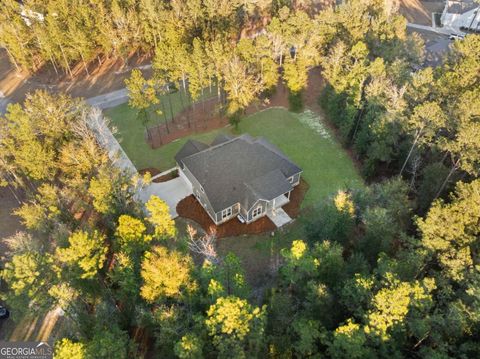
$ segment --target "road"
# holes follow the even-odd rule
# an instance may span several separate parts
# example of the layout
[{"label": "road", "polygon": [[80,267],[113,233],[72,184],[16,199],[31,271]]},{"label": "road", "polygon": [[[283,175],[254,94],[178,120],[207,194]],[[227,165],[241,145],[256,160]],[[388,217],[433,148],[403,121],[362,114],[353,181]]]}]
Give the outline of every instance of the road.
[{"label": "road", "polygon": [[[101,95],[93,97],[86,99],[86,102],[92,106],[103,109],[111,108],[128,101],[128,92],[126,88],[114,91]],[[7,106],[10,102],[8,98],[0,96],[0,115],[3,115],[6,111]]]}]

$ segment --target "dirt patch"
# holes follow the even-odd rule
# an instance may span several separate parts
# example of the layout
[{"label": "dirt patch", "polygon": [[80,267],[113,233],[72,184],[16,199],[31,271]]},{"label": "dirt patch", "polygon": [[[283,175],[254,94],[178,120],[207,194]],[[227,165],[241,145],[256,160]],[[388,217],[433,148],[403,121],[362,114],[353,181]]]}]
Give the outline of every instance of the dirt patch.
[{"label": "dirt patch", "polygon": [[33,74],[24,71],[18,72],[10,62],[5,49],[0,49],[0,91],[13,102],[22,102],[27,93],[39,89],[44,89],[53,92],[65,92],[75,97],[82,97],[87,98],[124,88],[124,80],[130,76],[130,73],[133,68],[140,68],[147,78],[151,76],[151,69],[149,65],[151,58],[147,55],[139,55],[133,52],[129,57],[126,65],[120,59],[112,59],[100,57],[96,60],[91,62],[88,67],[89,74],[87,74],[82,64],[79,64],[72,69],[73,77],[66,75],[60,68],[58,75],[51,65],[47,64]]},{"label": "dirt patch", "polygon": [[215,97],[188,107],[174,117],[173,119],[147,129],[146,141],[153,149],[158,148],[175,140],[196,133],[208,132],[215,129],[227,126],[229,124],[228,119],[220,114],[220,101]]},{"label": "dirt patch", "polygon": [[179,216],[193,220],[200,225],[205,232],[215,232],[217,238],[236,236],[248,234],[248,235],[259,234],[275,230],[276,228],[275,224],[267,217],[263,217],[249,224],[241,223],[236,217],[227,222],[217,226],[209,216],[205,210],[195,198],[192,194],[178,203],[176,210]]},{"label": "dirt patch", "polygon": [[[152,180],[152,182],[157,183],[165,182],[176,178],[179,177],[178,170],[174,170],[162,176],[156,178]],[[142,169],[138,171],[140,175],[144,175],[148,172],[153,177],[161,173],[161,171],[156,168],[150,167],[148,168]]]},{"label": "dirt patch", "polygon": [[[209,99],[196,104],[187,108],[175,116],[173,120],[167,121],[147,129],[146,138],[147,143],[154,149],[158,148],[175,140],[181,138],[194,134],[207,132],[230,125],[227,117],[222,114],[221,109],[222,105],[218,97],[213,97]],[[274,92],[268,97],[259,99],[251,104],[245,111],[245,115],[250,115],[262,110],[272,107],[283,107],[288,108],[288,90],[282,82],[279,82]]]},{"label": "dirt patch", "polygon": [[[268,232],[272,232],[276,230],[276,226],[269,218],[265,216],[249,224],[241,223],[236,217],[220,225],[216,225],[198,201],[192,195],[179,202],[176,209],[179,216],[192,220],[199,224],[205,232],[215,232],[217,238],[231,237],[243,235],[249,235],[260,234]],[[308,184],[302,179],[300,183],[292,192],[290,198],[290,202],[282,208],[293,218],[297,217],[300,213],[301,204],[308,189]]]},{"label": "dirt patch", "polygon": [[282,207],[287,214],[292,218],[295,218],[299,216],[301,211],[301,205],[305,196],[307,191],[308,191],[309,187],[308,183],[302,179],[297,187],[291,192],[290,197],[290,202]]},{"label": "dirt patch", "polygon": [[176,170],[162,176],[156,178],[152,180],[154,183],[158,183],[165,182],[172,180],[179,177],[178,171]]},{"label": "dirt patch", "polygon": [[400,5],[399,12],[406,18],[408,22],[421,25],[432,26],[432,13],[435,12],[441,13],[444,8],[444,1],[432,1],[410,0],[401,0]]}]

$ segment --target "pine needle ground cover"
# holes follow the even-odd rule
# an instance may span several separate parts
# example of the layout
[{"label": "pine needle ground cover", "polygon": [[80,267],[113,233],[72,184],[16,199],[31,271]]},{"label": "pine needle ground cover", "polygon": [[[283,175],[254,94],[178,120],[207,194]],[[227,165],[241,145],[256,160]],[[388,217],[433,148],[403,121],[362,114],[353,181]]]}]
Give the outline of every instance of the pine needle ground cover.
[{"label": "pine needle ground cover", "polygon": [[153,150],[147,145],[144,139],[144,128],[135,118],[135,112],[125,104],[107,111],[107,115],[111,118],[113,125],[117,127],[118,131],[116,135],[125,151],[138,169],[149,167],[155,167],[162,171],[175,166],[174,156],[188,139],[194,139],[208,143],[220,133],[224,133],[236,135],[247,133],[253,136],[263,136],[282,150],[297,164],[303,169],[303,177],[310,187],[307,193],[302,207],[314,204],[341,189],[352,188],[358,188],[364,185],[362,180],[348,154],[334,138],[315,113],[308,111],[298,114],[293,113],[281,108],[273,108],[258,112],[241,120],[238,130],[234,131],[232,127],[224,128],[201,134],[197,134],[183,138],[157,149]]}]

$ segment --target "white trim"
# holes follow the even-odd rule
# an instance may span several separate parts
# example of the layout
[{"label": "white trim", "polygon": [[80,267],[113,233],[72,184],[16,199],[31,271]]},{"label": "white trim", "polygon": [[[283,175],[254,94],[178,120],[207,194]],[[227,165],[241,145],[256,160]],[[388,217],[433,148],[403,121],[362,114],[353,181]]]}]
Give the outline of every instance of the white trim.
[{"label": "white trim", "polygon": [[232,206],[230,206],[221,211],[221,215],[222,221],[223,221],[231,217],[233,213],[233,209]]},{"label": "white trim", "polygon": [[[258,206],[254,209],[253,209],[251,217],[252,217],[252,220],[257,218],[261,216],[263,213],[263,206],[260,205]],[[259,212],[257,211],[260,210]]]}]

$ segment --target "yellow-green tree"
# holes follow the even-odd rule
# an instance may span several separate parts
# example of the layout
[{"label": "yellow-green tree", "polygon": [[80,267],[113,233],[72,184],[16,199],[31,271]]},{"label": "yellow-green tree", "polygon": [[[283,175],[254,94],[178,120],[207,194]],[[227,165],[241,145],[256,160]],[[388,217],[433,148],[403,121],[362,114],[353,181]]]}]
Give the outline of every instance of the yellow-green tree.
[{"label": "yellow-green tree", "polygon": [[128,215],[121,215],[118,221],[118,225],[116,229],[116,236],[121,248],[126,249],[143,248],[146,244],[152,240],[151,236],[146,234],[146,227],[142,220],[133,217]]},{"label": "yellow-green tree", "polygon": [[80,278],[85,279],[90,279],[95,277],[99,270],[103,268],[108,249],[105,242],[105,236],[97,231],[90,233],[81,230],[70,235],[68,242],[68,246],[64,248],[59,247],[56,251],[56,256],[59,261],[71,268],[78,270]]},{"label": "yellow-green tree", "polygon": [[457,281],[463,280],[469,271],[474,269],[474,264],[478,263],[477,250],[480,243],[480,180],[476,180],[471,183],[464,183],[460,182],[457,186],[450,203],[444,203],[441,199],[434,202],[426,217],[417,221],[421,234],[422,245],[430,251],[444,269],[448,277]]},{"label": "yellow-green tree", "polygon": [[57,359],[86,359],[85,348],[85,344],[78,342],[74,342],[67,338],[63,338],[63,339],[55,343],[54,356]]},{"label": "yellow-green tree", "polygon": [[158,197],[153,195],[148,201],[145,206],[150,215],[146,219],[151,223],[152,223],[155,229],[155,236],[162,238],[173,238],[176,234],[176,230],[175,223],[171,217],[167,203],[162,200]]},{"label": "yellow-green tree", "polygon": [[255,357],[263,345],[266,307],[260,308],[251,306],[247,301],[231,296],[218,298],[215,304],[210,307],[207,312],[207,318],[205,322],[209,335],[212,337],[213,343],[218,351],[218,358],[240,358]]},{"label": "yellow-green tree", "polygon": [[143,284],[141,288],[141,295],[146,301],[151,302],[160,301],[165,298],[177,298],[182,296],[183,291],[189,288],[192,283],[191,272],[193,268],[193,262],[190,257],[175,250],[170,251],[166,248],[161,246],[156,246],[150,251],[146,252],[142,264],[141,275],[143,280]]}]

